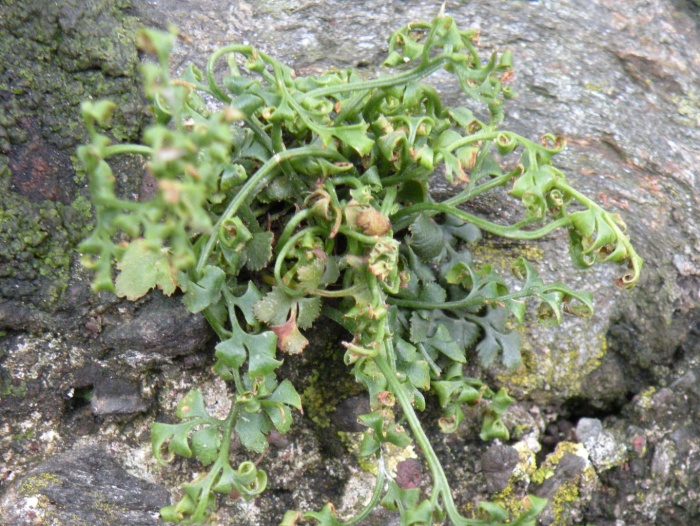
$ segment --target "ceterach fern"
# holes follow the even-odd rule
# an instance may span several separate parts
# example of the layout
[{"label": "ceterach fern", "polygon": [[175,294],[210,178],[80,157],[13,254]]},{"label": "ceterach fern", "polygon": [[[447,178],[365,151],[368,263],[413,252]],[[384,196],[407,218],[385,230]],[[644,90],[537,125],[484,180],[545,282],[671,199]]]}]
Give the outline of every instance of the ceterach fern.
[{"label": "ceterach fern", "polygon": [[[452,17],[442,14],[430,22],[412,22],[390,35],[386,74],[367,81],[353,71],[331,71],[315,77],[297,77],[291,69],[249,45],[231,44],[213,53],[204,72],[191,65],[178,80],[170,77],[168,58],[175,36],[150,30],[143,31],[140,45],[157,60],[143,65],[144,86],[154,117],[140,144],[115,144],[100,130],[116,107],[108,101],[83,103],[82,112],[92,140],[78,154],[88,173],[97,219],[94,233],[81,244],[84,265],[95,271],[94,288],[136,300],[155,287],[170,295],[179,290],[189,311],[203,313],[218,336],[214,371],[230,385],[231,410],[223,420],[210,416],[200,391],[194,388],[179,402],[176,424],[155,423],[152,430],[153,454],[163,464],[176,455],[201,462],[205,473],[184,486],[181,501],[160,510],[164,520],[186,524],[206,523],[215,514],[218,498],[255,498],[265,491],[267,476],[250,460],[268,447],[267,434],[290,430],[293,411],[302,410],[301,399],[291,381],[278,377],[278,366],[304,352],[312,326],[324,317],[346,328],[345,363],[369,396],[371,412],[359,418],[367,426],[359,453],[381,461],[387,444],[420,447],[433,480],[428,491],[400,488],[387,471],[379,468],[374,496],[357,516],[339,518],[330,504],[321,510],[288,511],[282,523],[358,524],[379,504],[398,511],[403,525],[532,525],[546,502],[533,496],[515,518],[494,503],[483,503],[472,517],[461,515],[454,502],[445,472],[417,417],[428,396],[436,396],[444,413],[439,423],[444,432],[453,432],[464,418],[465,403],[483,408],[482,439],[509,438],[501,416],[512,401],[504,390],[495,391],[463,373],[466,362],[477,357],[485,367],[499,356],[510,368],[520,365],[519,339],[507,320],[525,321],[527,301],[536,302],[539,321],[559,322],[565,314],[588,316],[593,310],[590,293],[573,290],[563,283],[546,283],[523,257],[513,261],[512,268],[521,285],[513,289],[489,266],[476,264],[469,250],[485,234],[516,240],[535,240],[561,228],[568,229],[572,260],[579,268],[610,261],[625,267],[617,285],[631,288],[638,280],[642,263],[625,234],[625,223],[573,188],[551,160],[564,146],[564,139],[546,134],[539,143],[500,128],[511,69],[510,54],[494,54],[483,62],[476,50],[477,32],[460,30]],[[117,155],[143,155],[149,175],[157,181],[157,193],[150,201],[138,202],[118,197],[109,161]],[[468,213],[468,201],[501,186],[524,205],[524,213],[507,226]],[[455,76],[464,93],[464,106],[448,107],[422,79],[441,69]],[[438,203],[430,196],[429,179],[439,166],[456,189],[453,197]],[[235,459],[229,448],[235,435],[251,456]]]}]

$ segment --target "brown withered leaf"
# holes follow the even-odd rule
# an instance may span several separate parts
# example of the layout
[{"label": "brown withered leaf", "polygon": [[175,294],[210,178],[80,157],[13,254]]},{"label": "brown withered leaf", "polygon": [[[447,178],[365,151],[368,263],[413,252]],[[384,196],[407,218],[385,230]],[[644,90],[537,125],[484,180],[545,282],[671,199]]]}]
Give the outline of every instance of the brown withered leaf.
[{"label": "brown withered leaf", "polygon": [[282,351],[288,354],[299,354],[305,349],[309,342],[301,333],[298,328],[295,309],[293,309],[291,316],[285,324],[271,326],[271,329],[277,337],[277,347]]},{"label": "brown withered leaf", "polygon": [[357,225],[362,228],[365,235],[376,236],[382,236],[391,230],[391,224],[389,219],[383,214],[374,208],[370,207],[366,207],[358,213],[355,219]]}]

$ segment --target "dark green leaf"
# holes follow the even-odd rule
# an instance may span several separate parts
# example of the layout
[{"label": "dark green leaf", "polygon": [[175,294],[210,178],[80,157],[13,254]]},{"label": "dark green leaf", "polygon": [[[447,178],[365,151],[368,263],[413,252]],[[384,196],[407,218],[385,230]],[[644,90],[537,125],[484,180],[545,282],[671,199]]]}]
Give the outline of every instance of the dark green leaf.
[{"label": "dark green leaf", "polygon": [[466,358],[464,348],[458,345],[451,337],[449,332],[444,324],[438,324],[435,334],[426,341],[426,345],[432,347],[452,360],[461,363],[466,362]]},{"label": "dark green leaf", "polygon": [[254,271],[260,270],[266,266],[272,257],[272,242],[274,237],[272,232],[258,232],[251,235],[252,237],[245,246],[246,261],[245,265],[249,270]]},{"label": "dark green leaf", "polygon": [[269,432],[271,425],[267,416],[261,413],[240,413],[235,425],[235,431],[244,447],[249,450],[259,453],[264,452],[268,445],[265,433]]},{"label": "dark green leaf", "polygon": [[232,337],[227,340],[223,341],[216,345],[215,350],[215,355],[222,365],[233,369],[237,369],[245,362],[247,355],[244,345],[245,337],[245,333],[241,334],[241,331],[236,331]]},{"label": "dark green leaf", "polygon": [[291,382],[285,379],[280,384],[271,395],[267,399],[268,401],[275,402],[291,406],[301,411],[302,410],[301,399],[299,395]]},{"label": "dark green leaf", "polygon": [[264,332],[254,336],[247,347],[249,351],[249,369],[248,374],[251,378],[258,377],[262,377],[272,372],[283,363],[275,358],[275,353],[277,338],[273,332],[269,331]]},{"label": "dark green leaf", "polygon": [[422,214],[420,214],[409,228],[411,235],[407,241],[409,245],[420,259],[424,261],[429,261],[439,256],[444,249],[444,238],[441,227],[432,219]]},{"label": "dark green leaf", "polygon": [[245,292],[243,295],[233,298],[233,302],[242,312],[246,321],[250,325],[254,325],[256,321],[254,313],[254,305],[263,297],[253,282],[249,281]]},{"label": "dark green leaf", "polygon": [[277,431],[283,434],[288,432],[293,422],[290,410],[286,405],[278,404],[273,405],[265,405],[264,410],[270,419]]},{"label": "dark green leaf", "polygon": [[412,343],[420,343],[424,342],[428,339],[431,326],[431,320],[425,318],[425,311],[414,311],[411,313],[410,324],[410,338]]},{"label": "dark green leaf", "polygon": [[516,368],[521,364],[520,347],[520,341],[519,334],[514,331],[507,331],[505,327],[505,323],[507,316],[507,310],[500,308],[490,308],[486,317],[481,318],[477,317],[470,317],[470,320],[479,324],[484,332],[484,337],[476,347],[481,364],[487,366],[491,364],[499,351],[501,351],[503,363],[510,368]]},{"label": "dark green leaf", "polygon": [[287,321],[289,311],[292,305],[292,299],[287,296],[284,291],[274,286],[273,289],[268,293],[259,301],[254,305],[254,312],[257,319],[270,325],[281,325]]},{"label": "dark green leaf", "polygon": [[221,288],[226,278],[224,271],[218,267],[209,265],[203,268],[203,276],[195,283],[189,281],[181,284],[185,291],[185,295],[183,302],[191,312],[195,313],[200,312],[218,301],[221,295]]}]

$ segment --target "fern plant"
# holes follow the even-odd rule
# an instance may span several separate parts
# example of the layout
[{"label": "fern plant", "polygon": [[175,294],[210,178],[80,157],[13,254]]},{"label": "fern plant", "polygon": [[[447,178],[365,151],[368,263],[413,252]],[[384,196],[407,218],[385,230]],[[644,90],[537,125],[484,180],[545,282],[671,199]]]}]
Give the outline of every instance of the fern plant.
[{"label": "fern plant", "polygon": [[[414,442],[422,451],[433,479],[430,490],[402,489],[385,469],[379,469],[373,497],[355,517],[340,519],[330,504],[319,511],[289,511],[282,521],[287,526],[306,520],[324,525],[357,524],[379,504],[398,511],[403,525],[533,525],[545,501],[532,497],[517,518],[493,503],[482,503],[475,517],[464,517],[456,508],[445,472],[416,414],[424,409],[426,396],[436,396],[443,413],[439,423],[444,432],[453,432],[463,420],[466,403],[483,408],[482,439],[509,438],[501,416],[512,401],[504,390],[494,391],[463,371],[474,354],[485,367],[499,356],[509,368],[520,365],[519,339],[507,320],[525,321],[527,300],[536,302],[540,322],[559,322],[565,314],[588,317],[593,311],[591,295],[559,283],[546,283],[528,261],[519,257],[511,266],[521,284],[513,289],[491,266],[476,264],[469,249],[485,235],[532,241],[561,228],[568,230],[572,260],[580,268],[607,261],[626,266],[617,284],[629,288],[637,282],[642,262],[626,236],[624,222],[572,187],[551,160],[564,146],[563,138],[545,134],[540,144],[501,128],[504,98],[510,98],[511,56],[495,53],[483,62],[476,49],[477,31],[461,31],[454,20],[442,13],[431,22],[412,22],[390,35],[387,65],[391,72],[367,81],[354,71],[330,71],[318,76],[300,77],[282,63],[248,45],[232,44],[215,51],[203,72],[191,65],[177,80],[170,76],[168,58],[175,36],[145,29],[140,45],[157,60],[143,65],[144,86],[155,120],[143,133],[142,144],[114,144],[102,130],[115,106],[108,101],[85,102],[81,110],[92,141],[77,152],[88,172],[97,221],[93,234],[81,244],[84,265],[95,271],[94,290],[108,290],[133,300],[156,288],[169,295],[179,290],[189,311],[203,313],[218,336],[213,370],[231,386],[231,410],[223,420],[210,416],[199,389],[190,390],[177,407],[177,423],[152,425],[153,455],[164,464],[175,455],[196,459],[207,471],[183,487],[182,500],[161,510],[164,520],[195,525],[210,520],[219,496],[235,494],[248,500],[263,493],[268,477],[249,458],[234,459],[229,448],[234,435],[252,455],[265,451],[269,432],[287,433],[292,423],[292,411],[302,409],[300,397],[292,383],[277,374],[284,358],[293,362],[309,343],[305,332],[321,319],[331,319],[346,330],[344,362],[369,396],[371,412],[359,418],[366,427],[359,454],[381,460],[387,443],[402,447]],[[121,155],[142,155],[158,189],[152,200],[139,202],[117,196],[109,159]],[[524,205],[524,214],[509,224],[498,224],[468,212],[469,201],[501,186]],[[423,79],[442,68],[456,78],[465,96],[465,106],[449,107]],[[430,196],[429,179],[440,165],[455,189],[455,196],[438,203]]]}]

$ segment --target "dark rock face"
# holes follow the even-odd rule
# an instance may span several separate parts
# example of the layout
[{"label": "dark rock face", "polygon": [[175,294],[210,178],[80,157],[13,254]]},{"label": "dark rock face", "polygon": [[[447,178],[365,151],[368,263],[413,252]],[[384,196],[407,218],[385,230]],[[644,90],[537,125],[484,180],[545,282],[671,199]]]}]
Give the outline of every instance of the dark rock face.
[{"label": "dark rock face", "polygon": [[165,488],[130,475],[111,457],[103,447],[91,446],[74,449],[53,457],[33,468],[10,488],[1,501],[5,514],[4,523],[19,526],[30,526],[49,519],[52,524],[88,524],[96,526],[120,525],[139,526],[151,526],[162,524],[158,517],[158,510],[169,496]]},{"label": "dark rock face", "polygon": [[494,493],[504,490],[507,486],[512,473],[518,462],[519,458],[518,451],[509,446],[501,445],[495,445],[486,450],[481,458],[481,468],[484,475],[488,491]]},{"label": "dark rock face", "polygon": [[148,363],[161,361],[176,357],[190,354],[204,347],[211,337],[212,332],[203,316],[189,313],[178,298],[168,298],[159,296],[139,310],[137,314],[130,319],[106,329],[100,338],[103,344],[112,354],[130,362],[131,366],[137,369]]},{"label": "dark rock face", "polygon": [[[495,371],[493,376],[519,398],[523,414],[513,416],[512,430],[527,428],[508,445],[482,445],[472,427],[447,437],[431,434],[449,472],[459,506],[470,506],[494,492],[534,493],[552,498],[542,524],[616,526],[695,524],[699,522],[700,374],[700,240],[697,169],[700,164],[699,15],[697,6],[682,0],[483,1],[446,3],[446,9],[464,26],[480,27],[482,57],[494,49],[511,49],[516,71],[513,87],[521,96],[507,105],[505,125],[533,139],[546,132],[565,134],[570,144],[557,163],[581,190],[625,217],[631,237],[645,260],[644,279],[631,294],[610,290],[617,268],[578,273],[568,266],[563,233],[526,247],[506,246],[506,250],[527,250],[550,278],[593,290],[598,313],[591,321],[568,321],[558,330],[532,328],[526,347],[527,367],[514,373]],[[114,98],[120,109],[110,133],[118,140],[137,140],[145,116],[137,79],[133,30],[140,21],[164,28],[174,21],[186,37],[179,41],[172,67],[180,69],[190,61],[202,66],[211,50],[230,41],[247,41],[293,66],[298,74],[314,74],[330,67],[358,67],[370,78],[384,58],[388,32],[414,19],[432,19],[440,6],[423,0],[377,2],[326,0],[320,2],[188,0],[104,0],[3,2],[0,12],[0,330],[8,332],[0,344],[0,507],[7,515],[0,522],[19,526],[52,513],[63,524],[78,524],[71,510],[79,510],[83,524],[157,525],[156,510],[170,501],[168,491],[127,474],[103,449],[75,446],[86,438],[114,446],[115,459],[148,455],[148,425],[160,414],[172,414],[176,399],[197,383],[216,401],[226,391],[208,373],[210,332],[202,316],[189,315],[176,298],[148,297],[133,305],[90,292],[73,250],[91,224],[85,184],[70,158],[84,134],[79,123],[79,102],[91,96]],[[339,506],[358,501],[355,460],[339,447],[330,449],[336,431],[355,432],[365,407],[353,397],[333,410],[329,429],[302,418],[291,435],[270,438],[276,446],[261,462],[270,476],[270,491],[252,509],[226,498],[219,516],[224,523],[262,525],[277,523],[287,508],[320,507],[330,498]],[[149,183],[137,158],[115,167],[121,189],[129,195],[147,197]],[[505,196],[474,203],[477,212],[508,220],[518,207]],[[419,464],[405,459],[397,473],[408,486],[427,482]],[[197,465],[163,472],[162,484],[173,490]],[[432,81],[452,104],[460,100],[457,90],[438,74]],[[522,461],[541,447],[539,472]],[[455,190],[435,178],[434,192],[439,198]],[[147,473],[147,461],[134,461]]]},{"label": "dark rock face", "polygon": [[331,417],[332,421],[339,430],[347,432],[359,432],[364,431],[365,427],[358,419],[359,415],[370,413],[371,409],[366,396],[358,396],[350,397],[339,403]]},{"label": "dark rock face", "polygon": [[145,412],[149,408],[150,404],[148,400],[144,399],[140,394],[138,385],[122,378],[108,378],[103,379],[96,386],[92,394],[91,401],[91,409],[94,414],[99,416],[132,414]]}]

